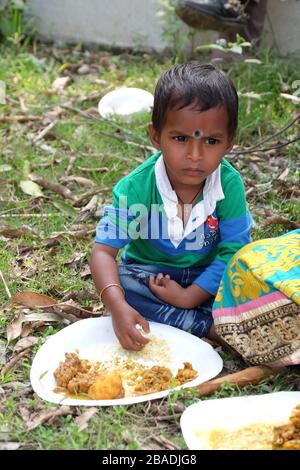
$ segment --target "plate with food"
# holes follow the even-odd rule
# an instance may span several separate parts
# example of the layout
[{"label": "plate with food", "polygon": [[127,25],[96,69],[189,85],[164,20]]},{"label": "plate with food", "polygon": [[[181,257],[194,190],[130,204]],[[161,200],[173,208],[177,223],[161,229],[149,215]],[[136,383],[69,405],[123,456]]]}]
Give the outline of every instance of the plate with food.
[{"label": "plate with food", "polygon": [[149,341],[142,351],[128,351],[123,349],[119,343],[113,330],[111,317],[100,317],[81,320],[63,329],[46,340],[35,356],[31,367],[30,378],[33,389],[41,398],[50,402],[68,405],[94,406],[125,405],[164,397],[173,389],[179,389],[196,386],[218,375],[223,366],[223,361],[217,352],[206,342],[191,334],[173,327],[157,323],[150,322]]},{"label": "plate with food", "polygon": [[291,450],[300,449],[300,392],[276,392],[261,395],[214,399],[198,402],[188,407],[182,415],[180,424],[185,441],[190,450]]}]

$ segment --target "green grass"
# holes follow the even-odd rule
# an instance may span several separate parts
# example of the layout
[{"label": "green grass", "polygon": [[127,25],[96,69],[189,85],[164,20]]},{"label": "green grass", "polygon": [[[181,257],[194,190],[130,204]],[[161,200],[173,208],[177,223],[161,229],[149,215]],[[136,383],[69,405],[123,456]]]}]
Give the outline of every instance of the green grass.
[{"label": "green grass", "polygon": [[[31,290],[53,296],[60,301],[69,291],[78,295],[78,303],[96,305],[98,301],[91,279],[80,277],[80,270],[89,258],[93,240],[91,235],[79,241],[68,234],[53,247],[45,247],[45,239],[57,231],[72,231],[79,211],[71,202],[50,191],[43,190],[45,198],[35,199],[23,193],[19,186],[24,167],[29,163],[31,172],[56,182],[64,177],[72,156],[76,155],[70,174],[90,178],[102,192],[98,195],[99,206],[110,201],[112,186],[123,176],[137,166],[139,161],[150,156],[149,151],[103,136],[101,132],[116,133],[116,124],[101,120],[88,120],[76,113],[66,110],[44,142],[57,151],[52,155],[32,144],[32,140],[48,123],[46,114],[65,102],[83,110],[97,106],[98,99],[81,100],[97,90],[102,94],[122,85],[141,87],[153,93],[156,80],[164,69],[170,66],[171,61],[145,55],[114,55],[101,51],[85,55],[79,48],[56,50],[55,57],[50,49],[38,44],[35,56],[31,50],[25,50],[17,56],[13,48],[0,46],[0,79],[6,83],[8,99],[6,105],[0,105],[0,115],[25,114],[20,108],[20,97],[31,115],[45,116],[44,122],[0,124],[0,166],[7,163],[13,169],[0,173],[0,230],[4,227],[18,228],[26,225],[34,230],[38,237],[23,236],[11,239],[0,237],[0,268],[12,294],[26,290]],[[167,399],[125,407],[100,408],[81,433],[74,421],[77,415],[85,411],[84,407],[74,407],[68,416],[56,418],[52,424],[43,424],[29,433],[22,417],[25,409],[32,415],[56,407],[41,400],[30,391],[22,395],[20,385],[30,386],[29,373],[32,358],[42,344],[41,340],[33,348],[30,355],[5,374],[0,383],[3,391],[0,406],[0,440],[17,441],[25,449],[138,449],[163,448],[152,437],[163,436],[180,448],[186,449],[180,429],[179,420],[182,409],[198,400],[196,392],[172,392]],[[300,59],[279,59],[266,50],[261,65],[237,64],[226,65],[226,69],[235,83],[240,94],[250,91],[261,94],[260,99],[253,100],[240,96],[240,121],[237,143],[246,147],[286,126],[300,108],[279,96],[283,85],[292,91],[292,83],[300,78]],[[266,155],[260,161],[247,154],[231,160],[242,174],[248,188],[251,181],[258,186],[247,198],[256,224],[253,234],[254,239],[279,235],[290,229],[282,225],[265,225],[265,208],[294,222],[299,221],[299,205],[288,195],[282,195],[273,183],[288,166],[290,170],[285,184],[288,188],[299,183],[299,141],[277,151],[275,155]],[[271,378],[258,385],[241,389],[226,383],[220,391],[203,399],[265,393],[280,390],[296,390],[299,386],[299,375],[292,367],[286,374]],[[131,122],[118,124],[130,131],[129,140],[150,146],[145,127],[151,117],[146,114]],[[52,82],[62,73],[72,75],[72,81],[61,94],[51,92]],[[6,342],[6,328],[16,311],[7,308],[0,317],[0,343]],[[80,59],[94,66],[90,74],[84,75],[70,72],[70,64],[76,64]],[[41,339],[59,330],[64,325],[54,323],[32,333]],[[73,271],[65,266],[76,253],[83,253],[86,257]],[[71,183],[67,186],[79,197],[92,189]],[[110,167],[108,173],[83,173],[79,167],[97,168],[103,166]],[[0,281],[0,305],[4,307],[8,299],[3,285]],[[293,139],[298,128],[294,126],[285,133],[285,138]],[[92,217],[82,223],[92,228],[96,226],[97,218]],[[222,351],[225,361],[239,361],[235,356]],[[7,347],[6,362],[11,356],[16,339]],[[167,420],[157,420],[162,416],[167,416]],[[278,143],[280,138],[275,138],[272,143]]]}]

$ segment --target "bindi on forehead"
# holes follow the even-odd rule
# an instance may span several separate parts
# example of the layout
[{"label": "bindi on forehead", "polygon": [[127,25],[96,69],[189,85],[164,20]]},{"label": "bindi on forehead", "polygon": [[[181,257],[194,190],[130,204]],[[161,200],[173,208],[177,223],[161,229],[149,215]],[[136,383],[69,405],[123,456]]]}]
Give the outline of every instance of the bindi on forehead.
[{"label": "bindi on forehead", "polygon": [[195,139],[199,139],[204,135],[203,131],[199,130],[201,129],[195,129],[197,130],[193,131],[192,135]]}]

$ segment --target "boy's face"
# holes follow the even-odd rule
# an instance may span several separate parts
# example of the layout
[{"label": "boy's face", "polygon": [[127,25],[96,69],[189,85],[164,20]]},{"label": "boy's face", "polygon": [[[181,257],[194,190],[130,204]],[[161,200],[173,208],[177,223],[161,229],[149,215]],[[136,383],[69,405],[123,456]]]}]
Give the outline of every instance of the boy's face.
[{"label": "boy's face", "polygon": [[194,109],[192,105],[181,109],[172,108],[168,110],[165,123],[160,133],[156,132],[152,124],[149,124],[149,132],[152,143],[157,149],[162,151],[166,168],[169,178],[174,190],[179,189],[191,188],[192,186],[199,187],[204,181],[218,166],[223,156],[230,151],[233,145],[233,138],[229,140],[228,131],[228,114],[225,106],[217,107],[212,108],[206,111],[200,112]]}]

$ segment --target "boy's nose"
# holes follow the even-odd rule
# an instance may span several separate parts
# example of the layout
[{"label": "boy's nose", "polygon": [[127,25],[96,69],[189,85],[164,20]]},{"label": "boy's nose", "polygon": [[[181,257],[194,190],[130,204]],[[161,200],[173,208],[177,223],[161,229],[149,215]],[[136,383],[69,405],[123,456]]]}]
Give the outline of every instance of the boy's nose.
[{"label": "boy's nose", "polygon": [[193,141],[192,143],[191,141],[188,151],[188,158],[189,158],[194,161],[201,160],[202,158],[202,146],[200,142],[198,141]]}]

